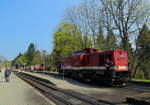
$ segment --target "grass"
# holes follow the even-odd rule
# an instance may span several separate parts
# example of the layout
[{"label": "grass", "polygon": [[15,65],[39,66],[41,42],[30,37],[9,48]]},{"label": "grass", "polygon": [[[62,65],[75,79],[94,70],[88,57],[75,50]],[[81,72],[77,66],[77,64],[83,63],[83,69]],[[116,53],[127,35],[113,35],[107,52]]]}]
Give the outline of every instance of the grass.
[{"label": "grass", "polygon": [[138,79],[134,78],[133,80],[132,78],[132,81],[143,82],[150,82],[150,80]]}]

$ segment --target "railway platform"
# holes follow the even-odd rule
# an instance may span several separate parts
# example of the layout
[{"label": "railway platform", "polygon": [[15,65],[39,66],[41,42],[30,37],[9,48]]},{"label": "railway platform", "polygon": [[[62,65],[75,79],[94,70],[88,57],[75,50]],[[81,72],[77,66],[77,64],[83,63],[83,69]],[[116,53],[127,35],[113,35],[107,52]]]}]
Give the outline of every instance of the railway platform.
[{"label": "railway platform", "polygon": [[55,104],[46,98],[38,92],[35,90],[29,85],[22,80],[12,73],[11,76],[11,81],[6,83],[5,81],[4,74],[4,69],[1,73],[0,71],[0,105],[55,105]]}]

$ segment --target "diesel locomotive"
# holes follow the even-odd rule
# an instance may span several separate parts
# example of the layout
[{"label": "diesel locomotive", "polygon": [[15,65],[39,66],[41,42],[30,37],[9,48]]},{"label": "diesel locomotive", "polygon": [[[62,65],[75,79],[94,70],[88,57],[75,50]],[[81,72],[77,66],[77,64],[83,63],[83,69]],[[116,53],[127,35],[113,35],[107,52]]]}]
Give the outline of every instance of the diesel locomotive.
[{"label": "diesel locomotive", "polygon": [[59,73],[69,77],[82,80],[83,79],[87,79],[102,82],[102,81],[109,84],[113,85],[118,84],[124,84],[128,82],[129,78],[128,59],[126,51],[120,50],[105,51],[101,51],[94,49],[91,48],[87,48],[73,53],[69,56],[65,58],[61,64],[59,69]]}]

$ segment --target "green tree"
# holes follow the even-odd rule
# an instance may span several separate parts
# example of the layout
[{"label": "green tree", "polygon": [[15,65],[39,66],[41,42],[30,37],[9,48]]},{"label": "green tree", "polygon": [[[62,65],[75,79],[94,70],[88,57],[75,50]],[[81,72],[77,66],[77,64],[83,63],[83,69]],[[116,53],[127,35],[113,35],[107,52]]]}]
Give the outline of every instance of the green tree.
[{"label": "green tree", "polygon": [[[77,31],[74,25],[71,24],[66,22],[61,22],[63,23],[60,23],[57,30],[54,34],[54,52],[57,57],[56,58],[57,61],[55,62],[61,62],[64,57],[69,55],[73,52],[81,49],[84,46],[81,46],[80,39]],[[84,45],[87,47],[92,47],[92,41],[88,36],[84,35],[84,37],[83,37],[86,44]]]},{"label": "green tree", "polygon": [[48,54],[47,56],[46,54],[45,61],[45,65],[48,66],[55,66],[53,65],[53,61],[52,57],[54,57],[50,55],[52,54]]},{"label": "green tree", "polygon": [[107,32],[107,39],[106,37],[107,47],[106,45],[107,49],[108,50],[112,50],[117,48],[117,40],[115,35],[111,29],[108,29]]},{"label": "green tree", "polygon": [[16,63],[21,65],[25,65],[27,61],[26,58],[26,54],[24,54],[20,56],[16,61]]},{"label": "green tree", "polygon": [[45,60],[45,65],[53,67],[56,67],[57,64],[61,63],[60,60],[59,55],[58,57],[59,53],[58,55],[55,49],[53,50],[52,51],[50,54],[46,55]]},{"label": "green tree", "polygon": [[92,48],[93,46],[93,42],[91,38],[87,36],[84,36],[84,39],[87,39],[83,41],[85,44],[86,45],[82,48]]},{"label": "green tree", "polygon": [[58,55],[56,56],[59,56],[60,58],[64,58],[62,57],[67,56],[74,51],[75,51],[81,48],[79,40],[78,34],[74,26],[71,24],[65,22],[61,22],[63,23],[59,24],[59,26],[56,32],[55,34],[54,32],[54,48]]},{"label": "green tree", "polygon": [[33,62],[35,51],[36,53],[35,49],[35,45],[32,43],[31,42],[28,48],[27,55],[27,65],[32,65],[32,60]]},{"label": "green tree", "polygon": [[27,63],[26,53],[23,54],[19,53],[19,55],[12,61],[12,65],[18,64],[21,65],[26,65]]},{"label": "green tree", "polygon": [[140,68],[143,72],[144,76],[144,78],[149,79],[150,79],[149,74],[150,70],[149,72],[150,65],[149,67],[150,61],[149,63],[150,59],[150,52],[149,54],[150,50],[150,31],[147,26],[146,24],[144,25],[143,26],[140,32],[139,31],[139,36],[137,42],[137,48],[138,46],[137,53],[137,57],[139,65],[139,70]]},{"label": "green tree", "polygon": [[11,62],[6,60],[5,60],[2,65],[3,66],[7,67],[11,67]]},{"label": "green tree", "polygon": [[34,54],[31,64],[32,63],[33,65],[42,64],[41,55],[40,51],[35,51]]},{"label": "green tree", "polygon": [[101,50],[105,50],[106,48],[106,40],[104,36],[102,28],[100,26],[98,34],[97,41],[96,46],[97,44],[97,49]]}]

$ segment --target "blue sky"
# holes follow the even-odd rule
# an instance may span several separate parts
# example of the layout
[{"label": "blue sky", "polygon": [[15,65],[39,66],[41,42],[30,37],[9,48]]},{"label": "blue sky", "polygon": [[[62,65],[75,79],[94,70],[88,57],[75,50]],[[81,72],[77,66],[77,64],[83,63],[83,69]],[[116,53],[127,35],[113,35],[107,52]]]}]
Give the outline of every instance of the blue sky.
[{"label": "blue sky", "polygon": [[36,43],[38,49],[42,50],[43,49],[47,50],[49,52],[51,51],[53,47],[52,42],[53,42],[52,35],[57,26],[63,18],[66,8],[79,4],[81,0],[0,0],[0,56],[6,56],[7,60],[11,60],[21,52],[21,53],[26,51],[28,47],[28,46],[31,42]]}]

